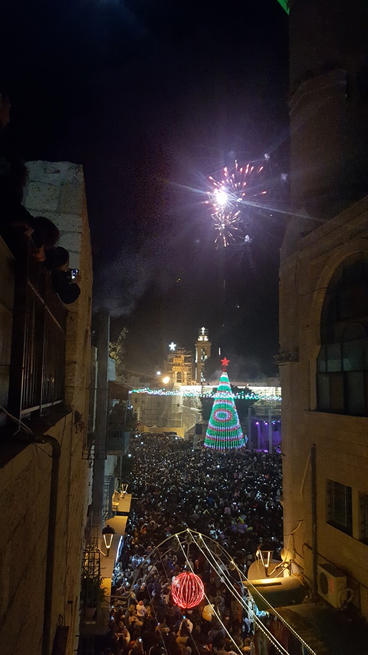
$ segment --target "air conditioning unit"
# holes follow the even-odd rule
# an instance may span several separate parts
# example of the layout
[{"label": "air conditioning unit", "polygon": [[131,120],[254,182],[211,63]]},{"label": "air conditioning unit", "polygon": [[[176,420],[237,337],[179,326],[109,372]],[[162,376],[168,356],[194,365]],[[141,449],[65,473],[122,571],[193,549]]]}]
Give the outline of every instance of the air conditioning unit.
[{"label": "air conditioning unit", "polygon": [[347,596],[347,577],[342,571],[330,564],[329,563],[318,565],[318,594],[335,608],[341,608]]}]

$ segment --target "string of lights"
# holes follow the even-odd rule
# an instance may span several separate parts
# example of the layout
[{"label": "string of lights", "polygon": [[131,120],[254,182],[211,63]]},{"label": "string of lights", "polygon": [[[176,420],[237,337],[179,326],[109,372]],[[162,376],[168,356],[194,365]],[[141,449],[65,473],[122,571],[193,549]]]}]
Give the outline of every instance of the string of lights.
[{"label": "string of lights", "polygon": [[[222,621],[221,617],[213,606],[213,612],[216,618],[221,625],[233,645],[236,649],[240,655],[243,655],[242,651],[234,640],[231,635]],[[188,558],[179,539],[178,540],[179,544],[182,552],[185,558],[187,566],[189,567],[192,573],[194,573],[191,563]],[[203,593],[208,605],[212,605],[206,593]]]},{"label": "string of lights", "polygon": [[[245,599],[236,588],[228,575],[228,570],[216,560],[215,554],[208,546],[201,533],[197,533],[197,538],[195,543],[207,561],[224,583],[234,598],[238,600],[243,608],[246,612],[249,618],[249,608]],[[252,619],[269,640],[273,643],[276,649],[283,655],[287,653],[282,646],[257,616],[253,614]],[[229,568],[236,570],[239,576],[239,581],[243,581],[244,576],[227,551],[219,544],[208,537],[205,537],[214,543],[217,548],[226,556],[229,561]],[[205,548],[209,556],[202,549],[200,543]],[[310,648],[311,655],[316,655]],[[281,621],[286,624],[285,620],[280,617]],[[189,529],[186,530],[191,533]],[[294,633],[297,637],[299,636]],[[258,592],[260,596],[262,595]]]},{"label": "string of lights", "polygon": [[[203,392],[197,390],[179,389],[167,389],[163,388],[159,389],[150,389],[148,386],[140,389],[134,389],[129,392],[131,394],[143,394],[157,396],[175,396],[199,398],[209,398],[214,400],[217,399],[227,398],[227,393],[219,392],[214,393],[205,391]],[[277,395],[270,395],[262,393],[247,393],[241,391],[233,394],[235,400],[255,400],[253,401],[264,400],[277,402],[281,402],[281,396]]]},{"label": "string of lights", "polygon": [[[162,569],[164,572],[168,586],[170,586],[171,582],[171,579],[169,579],[166,568],[164,565],[163,561],[163,557],[167,554],[165,553],[163,556],[159,551],[159,556]],[[193,644],[196,650],[197,654],[197,655],[201,655],[200,654],[197,644],[195,640],[193,640]],[[166,646],[165,645],[166,654],[167,652]],[[156,613],[155,615],[156,620],[157,622]],[[165,552],[169,552],[170,548],[168,551]]]},{"label": "string of lights", "polygon": [[[254,587],[249,579],[245,578],[247,583],[269,608],[273,613],[303,645],[310,655],[316,655],[315,651],[310,647],[292,627],[277,611],[261,593],[259,590]],[[227,572],[220,568],[220,566],[216,560],[212,551],[208,547],[202,537],[196,540],[196,544],[211,566],[217,566],[217,573],[225,580]],[[244,599],[240,594],[229,578],[227,579],[231,587],[231,593],[235,595],[244,608],[247,609]],[[238,573],[240,577],[245,577],[242,573],[239,568],[233,560],[231,560],[231,565]],[[201,542],[211,557],[212,562],[207,558],[200,545]],[[258,617],[254,616],[255,623],[259,622]]]},{"label": "string of lights", "polygon": [[[195,533],[198,535],[196,540],[194,540],[199,549],[207,560],[210,565],[217,567],[217,574],[225,581],[225,577],[231,588],[231,593],[240,602],[244,609],[248,612],[248,608],[245,600],[233,584],[230,578],[226,577],[228,573],[227,569],[223,569],[217,561],[213,552],[208,546],[204,539],[204,535],[200,533]],[[294,629],[277,611],[261,593],[252,584],[244,575],[226,550],[214,541],[217,547],[218,546],[230,562],[230,566],[237,571],[240,579],[244,579],[247,583],[257,594],[273,613],[303,645],[310,655],[316,655],[315,651],[310,647]],[[253,619],[259,628],[263,631],[268,630],[255,614]],[[205,548],[210,557],[207,557],[200,544]],[[285,652],[279,650],[278,646],[282,647],[278,641],[276,647],[280,652]],[[187,532],[191,534],[194,532],[187,527]],[[275,639],[271,632],[272,640]],[[206,536],[207,539],[213,540]]]},{"label": "string of lights", "polygon": [[[207,552],[212,555],[211,560],[200,546],[197,539],[196,543],[199,549],[206,559],[212,568],[214,568],[220,578],[232,595],[238,601],[249,616],[249,610],[246,601],[241,595],[227,576],[227,572],[226,569],[221,568],[214,555],[202,539],[202,543],[206,548]],[[254,613],[252,619],[260,630],[264,633],[266,637],[274,646],[281,655],[289,655],[288,651],[282,646],[274,636],[256,615]],[[235,564],[233,561],[230,562]]]},{"label": "string of lights", "polygon": [[214,402],[212,407],[204,442],[204,446],[213,449],[222,451],[235,449],[239,449],[245,447],[245,441],[236,407],[227,372],[223,369],[220,379],[217,391],[214,395]]},{"label": "string of lights", "polygon": [[[164,544],[171,540],[175,540],[177,546],[183,553],[186,563],[187,568],[194,573],[191,563],[184,549],[180,536],[188,544],[188,537],[196,545],[207,561],[221,579],[232,595],[249,615],[249,608],[246,600],[240,593],[231,579],[227,567],[223,564],[222,560],[218,561],[215,553],[211,550],[206,542],[211,541],[227,559],[229,568],[237,572],[240,580],[247,582],[248,586],[252,588],[273,613],[279,619],[304,647],[306,651],[309,655],[316,655],[316,653],[281,615],[277,611],[261,593],[258,588],[257,590],[239,568],[228,552],[217,542],[210,537],[199,532],[186,528],[186,529],[174,535],[170,535],[159,544],[142,560],[139,571],[146,564],[151,563],[155,552],[157,551],[161,562],[160,548]],[[268,629],[257,615],[253,614],[252,619],[259,629],[274,646],[277,651],[282,655],[289,655],[288,651],[279,643],[277,639]],[[223,626],[229,638],[238,651],[240,650],[227,630],[225,626]],[[222,625],[221,619],[214,610],[215,615]],[[133,578],[133,584],[138,574],[138,569]],[[171,546],[166,552],[177,549]],[[211,603],[205,594],[206,599],[209,605]],[[130,593],[126,595],[129,597]]]}]

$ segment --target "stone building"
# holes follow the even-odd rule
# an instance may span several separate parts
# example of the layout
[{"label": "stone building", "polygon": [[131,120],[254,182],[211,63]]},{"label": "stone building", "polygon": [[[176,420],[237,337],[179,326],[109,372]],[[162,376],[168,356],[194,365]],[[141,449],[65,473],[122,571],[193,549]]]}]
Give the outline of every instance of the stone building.
[{"label": "stone building", "polygon": [[[368,456],[367,444],[368,422],[368,118],[368,63],[366,47],[368,36],[368,6],[363,0],[346,3],[331,0],[296,0],[290,4],[290,53],[291,179],[292,216],[289,222],[281,252],[280,285],[280,372],[282,391],[282,426],[284,534],[287,557],[308,582],[314,597],[321,596],[331,607],[340,608],[346,601],[368,618]],[[363,652],[349,643],[350,652]]]},{"label": "stone building", "polygon": [[[178,436],[183,438],[187,437],[190,431],[200,419],[201,406],[199,400],[196,396],[186,392],[186,388],[182,386],[182,394],[178,389],[175,395],[160,395],[137,390],[131,394],[131,401],[133,408],[137,415],[140,431],[157,433],[168,432],[175,432]],[[195,387],[189,386],[187,390],[196,389]]]},{"label": "stone building", "polygon": [[199,331],[196,343],[195,344],[195,380],[196,384],[202,384],[205,382],[204,371],[204,366],[206,361],[211,355],[211,343],[209,339],[208,329],[202,327]]},{"label": "stone building", "polygon": [[52,288],[49,275],[32,257],[29,251],[16,260],[0,238],[0,264],[2,275],[0,312],[1,404],[13,417],[6,422],[2,413],[0,457],[0,508],[2,519],[0,537],[0,640],[2,653],[26,653],[30,655],[47,655],[52,652],[72,654],[76,650],[79,627],[79,604],[81,557],[90,486],[89,462],[85,457],[87,437],[92,281],[92,264],[89,228],[82,167],[65,162],[51,163],[38,161],[28,163],[29,178],[24,202],[31,213],[48,217],[58,226],[61,235],[60,244],[69,249],[72,267],[80,270],[82,278],[79,299],[66,310]]},{"label": "stone building", "polygon": [[175,385],[184,385],[186,386],[192,384],[193,378],[193,354],[187,351],[183,348],[176,347],[175,350],[169,353],[167,359],[167,372],[170,377],[170,381]]}]

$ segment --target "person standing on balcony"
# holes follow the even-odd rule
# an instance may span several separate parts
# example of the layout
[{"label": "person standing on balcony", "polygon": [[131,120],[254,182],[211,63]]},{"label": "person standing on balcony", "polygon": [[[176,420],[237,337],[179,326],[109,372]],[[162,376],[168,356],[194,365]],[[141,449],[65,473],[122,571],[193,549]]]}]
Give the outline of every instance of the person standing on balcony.
[{"label": "person standing on balcony", "polygon": [[55,250],[55,245],[59,239],[59,230],[51,220],[42,216],[35,217],[31,217],[29,223],[29,227],[25,230],[25,234],[30,237],[34,248],[34,251],[33,255],[37,261],[42,262],[46,261],[48,251]]}]

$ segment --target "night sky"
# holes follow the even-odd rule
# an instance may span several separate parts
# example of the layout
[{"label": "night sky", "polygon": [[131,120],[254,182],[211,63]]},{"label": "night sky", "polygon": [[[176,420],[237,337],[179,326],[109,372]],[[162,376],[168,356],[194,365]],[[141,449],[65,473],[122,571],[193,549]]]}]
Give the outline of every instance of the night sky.
[{"label": "night sky", "polygon": [[4,0],[0,28],[0,76],[7,80],[12,90],[12,109],[9,136],[25,159],[71,160],[84,166],[94,262],[94,307],[108,306],[112,314],[112,337],[124,326],[128,328],[127,364],[143,371],[161,367],[170,341],[192,349],[199,328],[206,325],[215,348],[230,358],[229,376],[249,378],[277,372],[271,358],[278,350],[278,272],[279,250],[285,226],[283,214],[268,209],[243,216],[252,241],[220,250],[214,246],[215,231],[206,201],[207,177],[235,160],[261,162],[266,152],[270,155],[265,174],[268,191],[266,206],[281,210],[287,203],[287,182],[281,176],[288,173],[288,17],[276,0],[250,0],[219,2],[166,0],[94,1]]}]

